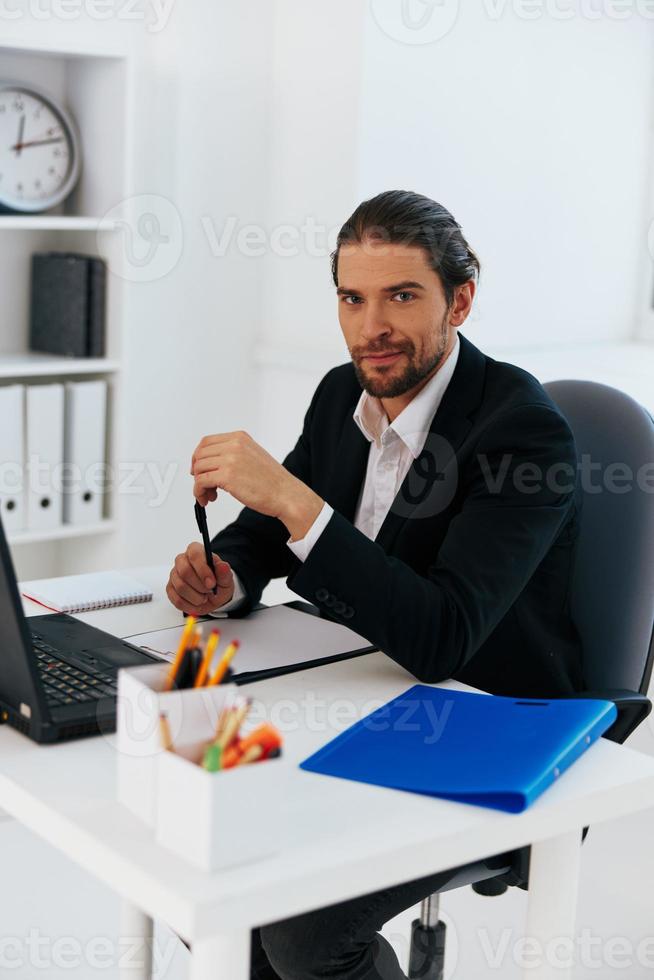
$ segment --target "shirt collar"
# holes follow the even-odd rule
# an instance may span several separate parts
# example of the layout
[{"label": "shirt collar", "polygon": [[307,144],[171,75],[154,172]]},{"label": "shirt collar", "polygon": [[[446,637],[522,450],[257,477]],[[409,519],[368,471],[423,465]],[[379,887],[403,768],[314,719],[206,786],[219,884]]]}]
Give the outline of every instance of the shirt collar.
[{"label": "shirt collar", "polygon": [[402,411],[390,425],[386,414],[379,398],[370,395],[363,390],[353,414],[353,419],[365,437],[379,446],[386,430],[391,428],[410,450],[414,458],[418,457],[422,451],[432,421],[454,372],[459,355],[460,343],[457,333],[455,344],[445,361],[431,379]]}]

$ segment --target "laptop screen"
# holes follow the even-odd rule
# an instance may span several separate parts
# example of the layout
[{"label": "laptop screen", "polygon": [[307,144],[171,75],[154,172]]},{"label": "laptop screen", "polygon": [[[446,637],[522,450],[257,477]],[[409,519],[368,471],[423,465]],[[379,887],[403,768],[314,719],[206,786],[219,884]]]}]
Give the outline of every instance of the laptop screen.
[{"label": "laptop screen", "polygon": [[28,722],[33,711],[39,711],[35,680],[36,666],[33,660],[30,637],[23,612],[12,561],[2,525],[0,519],[0,701],[17,710]]}]

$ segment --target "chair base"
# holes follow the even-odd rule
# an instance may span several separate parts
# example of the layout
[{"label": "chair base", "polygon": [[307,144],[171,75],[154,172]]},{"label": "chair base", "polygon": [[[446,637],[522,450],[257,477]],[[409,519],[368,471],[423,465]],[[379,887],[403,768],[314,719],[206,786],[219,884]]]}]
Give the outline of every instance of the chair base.
[{"label": "chair base", "polygon": [[444,972],[446,925],[441,920],[433,927],[424,927],[419,918],[412,922],[409,970],[408,974],[409,980],[443,980]]}]

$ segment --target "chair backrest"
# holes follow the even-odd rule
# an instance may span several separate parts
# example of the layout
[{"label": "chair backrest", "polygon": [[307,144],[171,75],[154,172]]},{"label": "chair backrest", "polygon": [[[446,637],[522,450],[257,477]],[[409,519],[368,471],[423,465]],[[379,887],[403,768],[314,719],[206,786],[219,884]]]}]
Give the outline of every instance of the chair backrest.
[{"label": "chair backrest", "polygon": [[577,447],[583,493],[583,506],[580,539],[572,590],[572,614],[583,641],[585,677],[590,690],[622,688],[647,693],[654,653],[654,422],[645,409],[625,393],[605,385],[588,381],[560,380],[544,386],[571,426]]}]

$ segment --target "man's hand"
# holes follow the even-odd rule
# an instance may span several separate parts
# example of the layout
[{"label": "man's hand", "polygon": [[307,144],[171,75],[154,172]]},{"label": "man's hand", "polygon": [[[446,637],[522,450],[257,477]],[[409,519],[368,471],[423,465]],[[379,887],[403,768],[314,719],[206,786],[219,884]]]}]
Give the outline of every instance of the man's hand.
[{"label": "man's hand", "polygon": [[[205,616],[221,607],[233,597],[234,589],[234,580],[232,570],[228,563],[213,554],[214,570],[210,569],[206,562],[203,545],[195,541],[187,547],[186,552],[177,556],[166,587],[168,598],[177,609],[194,616]],[[217,584],[217,594],[212,593],[213,586]]]},{"label": "man's hand", "polygon": [[191,473],[194,478],[194,495],[202,506],[217,499],[217,489],[223,489],[244,505],[264,515],[279,518],[286,526],[294,540],[304,537],[325,502],[309,487],[290,473],[246,433],[238,432],[207,436],[200,442],[192,456]]}]

